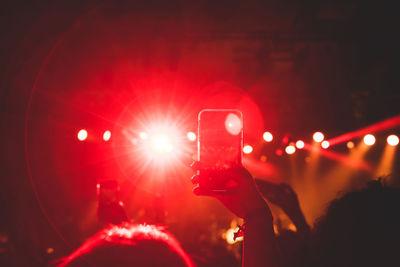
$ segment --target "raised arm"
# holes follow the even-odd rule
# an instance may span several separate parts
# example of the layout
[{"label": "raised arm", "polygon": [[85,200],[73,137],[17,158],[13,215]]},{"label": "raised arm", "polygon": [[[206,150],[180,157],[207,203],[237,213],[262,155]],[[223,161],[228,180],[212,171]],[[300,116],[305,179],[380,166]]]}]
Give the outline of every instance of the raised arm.
[{"label": "raised arm", "polygon": [[[253,178],[247,170],[241,167],[241,168],[226,170],[227,185],[223,193],[201,188],[198,184],[200,177],[196,175],[191,179],[196,186],[193,191],[196,195],[211,196],[216,198],[220,201],[232,212],[239,217],[244,219],[243,231],[244,235],[243,258],[242,266],[247,267],[273,267],[277,266],[278,258],[278,252],[273,227],[273,220],[271,212],[267,204],[261,195]],[[193,169],[200,169],[195,164]]]}]

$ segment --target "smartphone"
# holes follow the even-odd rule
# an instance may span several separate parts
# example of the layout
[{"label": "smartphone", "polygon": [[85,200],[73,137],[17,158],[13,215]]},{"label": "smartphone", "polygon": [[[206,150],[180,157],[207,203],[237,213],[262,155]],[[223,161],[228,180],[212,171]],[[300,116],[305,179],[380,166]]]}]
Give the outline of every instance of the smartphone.
[{"label": "smartphone", "polygon": [[242,162],[243,132],[243,118],[242,114],[239,110],[231,109],[205,109],[200,112],[198,116],[198,160],[201,166],[201,171],[198,172],[200,178],[199,185],[214,190],[223,189],[226,181],[224,179],[225,176],[223,172],[229,169],[241,166]]},{"label": "smartphone", "polygon": [[119,224],[125,221],[129,221],[128,217],[125,210],[123,203],[120,199],[120,188],[117,180],[111,179],[103,179],[98,181],[97,186],[98,205],[97,212],[98,221],[103,224]]}]

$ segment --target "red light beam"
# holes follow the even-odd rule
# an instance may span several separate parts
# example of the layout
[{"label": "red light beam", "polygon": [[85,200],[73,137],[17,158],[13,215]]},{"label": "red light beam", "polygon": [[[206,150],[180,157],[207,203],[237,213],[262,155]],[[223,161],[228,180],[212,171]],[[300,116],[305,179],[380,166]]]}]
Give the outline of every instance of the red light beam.
[{"label": "red light beam", "polygon": [[332,140],[328,140],[331,146],[345,142],[360,136],[363,136],[367,134],[392,128],[397,126],[400,125],[400,115],[399,115],[383,121],[367,127],[348,133],[339,136],[331,139]]},{"label": "red light beam", "polygon": [[318,147],[310,145],[311,144],[305,144],[305,145],[304,149],[310,151],[314,151],[327,158],[337,161],[350,167],[367,171],[371,171],[372,169],[371,165],[361,159],[359,159],[349,156],[322,149]]}]

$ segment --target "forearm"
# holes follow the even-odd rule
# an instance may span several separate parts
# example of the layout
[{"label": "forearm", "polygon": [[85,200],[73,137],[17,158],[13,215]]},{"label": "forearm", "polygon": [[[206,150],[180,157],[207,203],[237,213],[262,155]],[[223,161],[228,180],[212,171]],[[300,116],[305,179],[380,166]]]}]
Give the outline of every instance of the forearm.
[{"label": "forearm", "polygon": [[293,223],[296,227],[298,233],[307,234],[311,233],[310,232],[310,228],[299,206],[296,210],[290,211],[285,211],[285,212],[292,221]]},{"label": "forearm", "polygon": [[273,267],[278,266],[278,251],[276,243],[275,236],[273,229],[273,224],[271,215],[264,213],[266,214],[260,214],[257,216],[253,216],[245,220],[244,239],[243,254],[243,258],[242,267],[256,267],[260,266],[267,267]]}]

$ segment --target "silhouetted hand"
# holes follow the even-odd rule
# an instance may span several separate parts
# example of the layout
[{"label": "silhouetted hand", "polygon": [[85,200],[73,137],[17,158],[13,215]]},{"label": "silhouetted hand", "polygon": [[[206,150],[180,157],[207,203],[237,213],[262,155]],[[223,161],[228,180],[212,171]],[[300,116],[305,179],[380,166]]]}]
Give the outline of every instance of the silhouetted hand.
[{"label": "silhouetted hand", "polygon": [[[268,217],[272,219],[272,215],[268,206],[258,190],[254,179],[246,169],[242,167],[238,167],[224,171],[224,179],[226,182],[223,190],[215,190],[202,187],[199,184],[201,177],[195,174],[192,178],[192,182],[196,185],[193,190],[194,194],[198,195],[215,197],[220,201],[232,212],[237,216],[246,219],[250,216],[254,215],[259,216]],[[200,175],[202,175],[200,163],[196,162],[191,165],[194,170],[200,170]]]},{"label": "silhouetted hand", "polygon": [[282,210],[286,213],[296,226],[298,231],[307,232],[310,230],[308,225],[301,210],[298,199],[297,195],[290,185],[284,183],[280,184],[275,184],[264,180],[256,179],[256,182],[262,195],[269,201],[274,204],[282,208]]},{"label": "silhouetted hand", "polygon": [[278,184],[271,183],[264,180],[256,179],[256,184],[257,184],[262,195],[266,198],[272,203],[282,208],[285,212],[289,212],[295,210],[299,208],[299,203],[297,195],[290,185],[284,183]]}]

